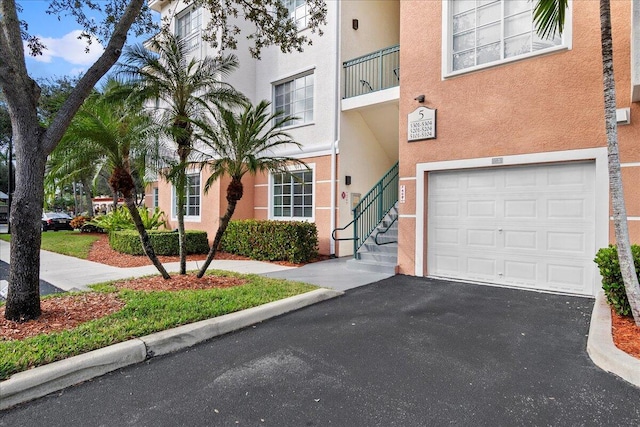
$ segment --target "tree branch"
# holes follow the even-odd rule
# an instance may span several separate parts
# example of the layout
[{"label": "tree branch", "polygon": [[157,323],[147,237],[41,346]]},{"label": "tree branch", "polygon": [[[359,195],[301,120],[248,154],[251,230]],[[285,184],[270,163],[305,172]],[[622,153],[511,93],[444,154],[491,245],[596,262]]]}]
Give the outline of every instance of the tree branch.
[{"label": "tree branch", "polygon": [[64,134],[67,127],[78,110],[95,85],[109,70],[116,62],[120,56],[129,30],[139,15],[145,0],[131,0],[120,20],[115,27],[109,42],[100,58],[95,62],[78,82],[76,86],[58,112],[46,132],[43,148],[48,155],[53,150]]}]

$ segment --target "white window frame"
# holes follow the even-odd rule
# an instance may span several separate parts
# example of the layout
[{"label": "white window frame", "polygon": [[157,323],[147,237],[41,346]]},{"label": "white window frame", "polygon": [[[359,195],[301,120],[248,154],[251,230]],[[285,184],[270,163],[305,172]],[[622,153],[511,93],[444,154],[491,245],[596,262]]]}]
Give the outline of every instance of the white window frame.
[{"label": "white window frame", "polygon": [[312,175],[312,195],[312,202],[311,209],[312,215],[309,217],[303,217],[289,216],[291,217],[276,216],[274,213],[275,204],[274,206],[274,173],[269,173],[268,186],[268,206],[269,218],[270,220],[285,221],[296,221],[315,222],[316,200],[316,182],[315,163],[307,163],[308,168],[307,170],[304,166],[298,165],[287,168],[287,171],[291,173],[300,172],[311,171]]},{"label": "white window frame", "polygon": [[[175,29],[174,33],[179,40],[183,40],[186,43],[187,51],[191,51],[199,47],[201,42],[201,32],[203,21],[203,12],[202,8],[193,6],[183,11],[178,14],[175,19]],[[184,19],[191,20],[191,28],[189,33],[181,35],[179,33],[179,22]],[[193,27],[193,17],[195,13],[198,16],[197,25]]]},{"label": "white window frame", "polygon": [[[299,117],[299,119],[289,123],[292,123],[281,127],[285,129],[315,124],[315,102],[316,98],[315,93],[316,81],[315,70],[311,69],[291,76],[287,78],[272,82],[272,107],[274,114],[277,110],[276,95],[277,87],[290,83],[294,85],[297,80],[311,76],[313,76],[313,81],[311,91],[312,95],[311,104],[311,113],[312,117],[310,121],[305,121],[304,114],[305,112],[309,111],[306,107],[308,99],[306,93],[307,89],[307,85],[305,85],[305,95],[304,99],[305,107],[303,111],[303,117],[293,111],[294,107],[296,101],[292,99],[290,103],[292,106],[292,112],[288,115],[295,117]],[[293,97],[293,91],[291,96]]]},{"label": "white window frame", "polygon": [[295,6],[297,0],[281,0],[284,6],[289,12],[290,19],[294,21],[299,31],[308,28],[309,14],[309,8],[307,0],[303,0],[303,4],[299,6]]},{"label": "white window frame", "polygon": [[[498,66],[526,59],[559,51],[572,49],[572,17],[573,1],[569,0],[568,7],[566,11],[564,31],[562,35],[562,41],[559,45],[507,58],[500,59],[492,62],[477,65],[459,70],[453,71],[453,25],[452,12],[453,8],[452,3],[448,0],[442,0],[442,27],[443,31],[442,38],[442,73],[443,79],[460,75],[475,71]],[[504,35],[502,32],[500,40],[502,44],[501,52],[503,52],[504,40]],[[502,4],[509,0],[502,0]],[[500,19],[504,20],[504,16]]]},{"label": "white window frame", "polygon": [[[184,219],[185,222],[201,222],[202,209],[203,191],[202,174],[198,171],[187,171],[187,178],[191,176],[198,176],[199,189],[198,196],[199,215],[189,215],[185,214]],[[171,221],[177,221],[176,199],[177,195],[175,190],[175,186],[172,186],[171,197]],[[185,208],[188,213],[188,204],[189,190],[187,190],[186,198],[185,203]]]}]

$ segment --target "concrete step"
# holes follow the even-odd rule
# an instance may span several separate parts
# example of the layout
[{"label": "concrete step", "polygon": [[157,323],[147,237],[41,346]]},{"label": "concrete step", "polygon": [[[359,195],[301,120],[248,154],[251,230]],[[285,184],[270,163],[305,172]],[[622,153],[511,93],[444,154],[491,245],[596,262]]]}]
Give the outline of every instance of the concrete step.
[{"label": "concrete step", "polygon": [[396,263],[391,264],[376,262],[371,262],[360,259],[360,260],[351,259],[346,262],[347,268],[351,270],[356,270],[379,273],[394,275],[396,274]]},{"label": "concrete step", "polygon": [[392,254],[397,255],[398,246],[397,243],[391,243],[383,245],[378,245],[373,242],[367,241],[360,249],[360,253],[369,252],[377,253],[379,252]]},{"label": "concrete step", "polygon": [[373,252],[368,252],[359,252],[359,259],[363,261],[375,263],[383,263],[393,265],[397,265],[397,253]]}]

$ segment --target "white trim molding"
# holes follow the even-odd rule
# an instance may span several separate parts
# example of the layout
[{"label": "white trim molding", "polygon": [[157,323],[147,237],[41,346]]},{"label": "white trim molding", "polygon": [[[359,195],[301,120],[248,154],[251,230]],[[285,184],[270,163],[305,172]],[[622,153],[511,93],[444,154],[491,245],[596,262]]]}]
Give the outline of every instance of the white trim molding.
[{"label": "white trim molding", "polygon": [[415,276],[422,276],[426,274],[425,270],[426,242],[425,236],[426,226],[426,192],[425,183],[428,172],[439,171],[483,168],[554,163],[595,160],[595,241],[596,247],[606,247],[609,242],[609,179],[607,161],[607,147],[595,148],[561,151],[514,155],[434,162],[416,164],[416,199],[415,270]]}]

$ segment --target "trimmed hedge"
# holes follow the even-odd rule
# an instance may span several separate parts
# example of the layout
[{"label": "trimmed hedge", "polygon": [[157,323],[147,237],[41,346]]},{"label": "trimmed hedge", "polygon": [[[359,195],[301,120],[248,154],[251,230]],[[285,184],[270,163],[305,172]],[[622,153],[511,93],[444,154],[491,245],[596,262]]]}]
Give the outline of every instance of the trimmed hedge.
[{"label": "trimmed hedge", "polygon": [[318,253],[317,249],[318,245],[317,229],[314,223],[293,221],[235,220],[229,223],[221,242],[220,249],[226,252],[242,255],[258,260],[279,261],[288,261],[294,263],[308,262],[316,257]]},{"label": "trimmed hedge", "polygon": [[[122,230],[109,233],[109,243],[111,248],[119,252],[134,255],[144,255],[138,232],[135,230]],[[152,245],[156,255],[179,255],[178,233],[174,231],[147,230]],[[207,233],[203,231],[191,230],[186,230],[186,249],[188,254],[206,254],[209,250]]]},{"label": "trimmed hedge", "polygon": [[[631,308],[626,293],[620,269],[616,245],[609,245],[609,247],[600,249],[597,253],[594,262],[598,265],[602,279],[602,286],[608,302],[614,309],[617,314],[624,316],[631,316]],[[633,260],[635,265],[636,274],[640,279],[640,246],[632,244],[631,248]]]}]

